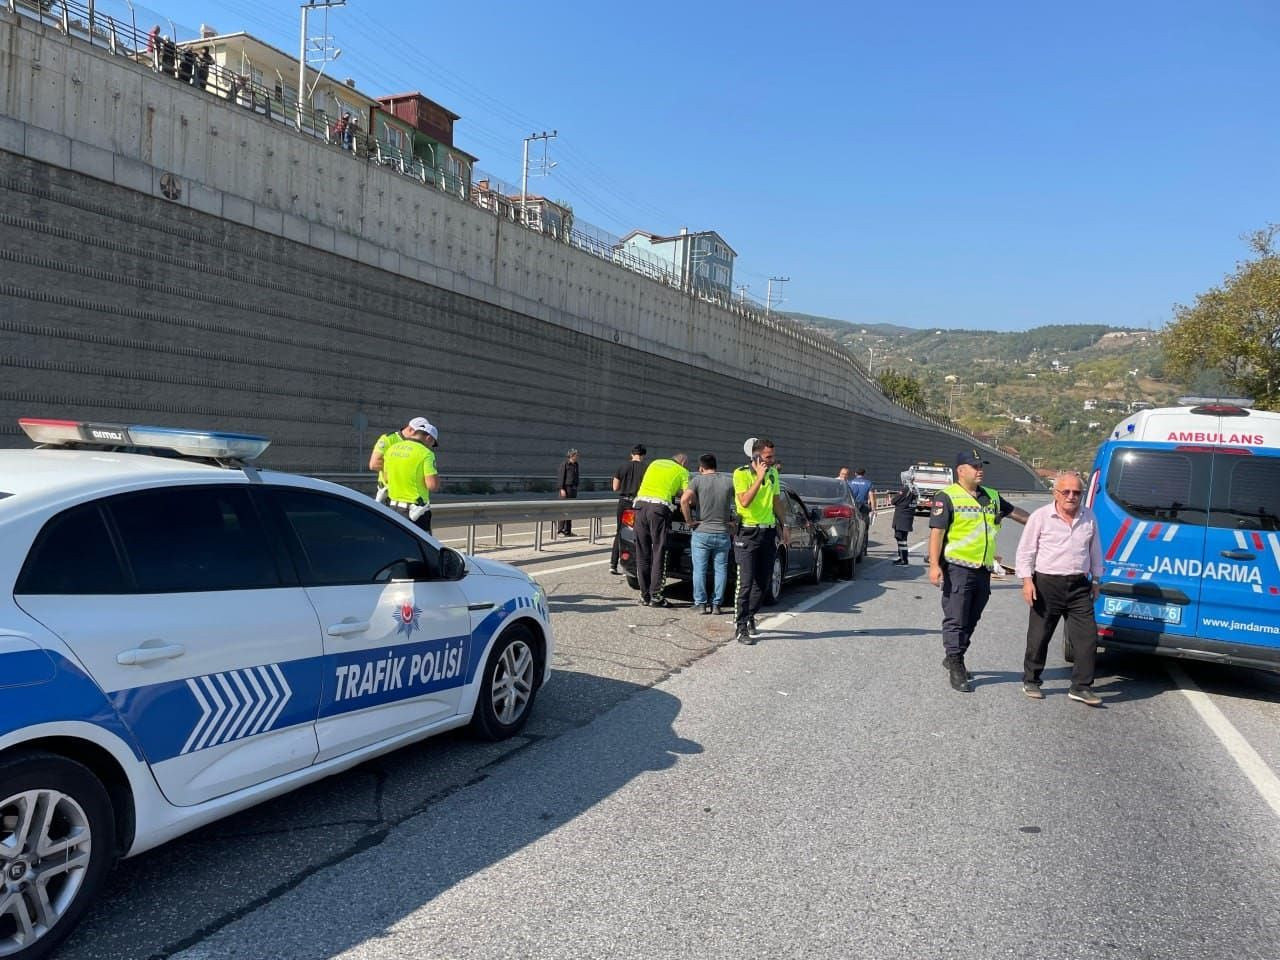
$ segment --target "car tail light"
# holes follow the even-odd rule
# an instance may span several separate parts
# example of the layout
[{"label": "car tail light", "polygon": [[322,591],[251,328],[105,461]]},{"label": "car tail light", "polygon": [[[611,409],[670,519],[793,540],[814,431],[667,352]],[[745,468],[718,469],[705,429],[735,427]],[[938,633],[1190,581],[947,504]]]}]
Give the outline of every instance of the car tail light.
[{"label": "car tail light", "polygon": [[853,512],[852,506],[844,505],[835,505],[825,507],[822,515],[824,519],[848,519],[852,518]]},{"label": "car tail light", "polygon": [[1099,627],[1097,631],[1098,638],[1110,638],[1115,636],[1115,631],[1109,627]]},{"label": "car tail light", "polygon": [[635,509],[627,508],[622,511],[621,518],[621,523],[625,526],[634,528],[635,519],[636,513]]}]

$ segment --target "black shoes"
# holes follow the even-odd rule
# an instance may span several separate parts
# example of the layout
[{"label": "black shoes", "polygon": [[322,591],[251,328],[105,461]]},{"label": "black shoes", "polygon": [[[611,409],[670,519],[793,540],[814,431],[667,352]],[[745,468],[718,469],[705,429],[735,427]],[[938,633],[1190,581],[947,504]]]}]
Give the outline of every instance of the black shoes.
[{"label": "black shoes", "polygon": [[[942,664],[944,667],[949,669],[950,665],[951,657],[945,655]],[[965,675],[967,680],[973,680],[973,674],[965,668]],[[963,654],[958,658],[962,667],[964,667]]]},{"label": "black shoes", "polygon": [[908,559],[900,558],[892,561],[892,565],[908,565]]},{"label": "black shoes", "polygon": [[651,606],[651,599],[647,596],[641,596],[639,600],[640,605],[647,606]]},{"label": "black shoes", "polygon": [[717,604],[718,605],[714,605],[711,612],[716,616],[721,616],[725,615],[725,612],[721,606]]},{"label": "black shoes", "polygon": [[702,606],[701,615],[712,615],[712,604],[706,604]]},{"label": "black shoes", "polygon": [[616,567],[611,567],[609,572],[613,575],[621,575],[621,571]]},{"label": "black shoes", "polygon": [[667,608],[671,607],[671,603],[665,598],[660,596],[650,600],[649,605],[653,607]]},{"label": "black shoes", "polygon": [[747,628],[752,638],[758,637],[760,632],[754,617],[751,617],[747,622]]},{"label": "black shoes", "polygon": [[965,694],[973,691],[962,658],[948,656],[944,661],[949,673],[950,686],[957,691]]},{"label": "black shoes", "polygon": [[1031,699],[1038,700],[1044,700],[1045,698],[1039,683],[1027,682],[1023,682],[1021,689],[1025,696]]},{"label": "black shoes", "polygon": [[746,645],[753,645],[757,642],[754,636],[751,635],[747,624],[737,624],[735,632],[735,638],[737,642]]},{"label": "black shoes", "polygon": [[1102,706],[1102,699],[1088,687],[1082,686],[1070,688],[1067,695],[1069,699],[1080,702],[1092,707]]}]

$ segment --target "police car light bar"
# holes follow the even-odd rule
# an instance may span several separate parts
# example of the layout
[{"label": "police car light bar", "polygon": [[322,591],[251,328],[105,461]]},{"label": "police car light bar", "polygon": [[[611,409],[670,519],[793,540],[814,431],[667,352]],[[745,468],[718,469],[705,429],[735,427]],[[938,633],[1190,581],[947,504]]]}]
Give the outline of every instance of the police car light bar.
[{"label": "police car light bar", "polygon": [[253,460],[262,454],[271,443],[268,438],[253,435],[174,428],[30,418],[20,418],[19,425],[33,442],[50,446],[77,445],[116,447],[140,447],[170,451],[183,456],[222,460]]}]

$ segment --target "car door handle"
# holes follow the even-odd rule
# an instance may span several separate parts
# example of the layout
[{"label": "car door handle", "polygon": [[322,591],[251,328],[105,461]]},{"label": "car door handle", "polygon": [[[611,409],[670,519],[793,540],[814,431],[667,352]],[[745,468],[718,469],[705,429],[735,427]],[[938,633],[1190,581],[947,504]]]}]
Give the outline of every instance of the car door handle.
[{"label": "car door handle", "polygon": [[1254,553],[1242,550],[1223,550],[1219,554],[1226,558],[1236,560],[1253,560],[1257,558]]},{"label": "car door handle", "polygon": [[153,647],[141,647],[120,652],[116,657],[116,662],[121,665],[141,665],[158,661],[177,658],[185,653],[185,647],[179,644],[167,644]]},{"label": "car door handle", "polygon": [[357,621],[353,619],[346,619],[339,623],[329,625],[327,629],[328,635],[337,637],[346,636],[357,634],[367,631],[370,627],[370,621],[366,620],[361,621]]}]

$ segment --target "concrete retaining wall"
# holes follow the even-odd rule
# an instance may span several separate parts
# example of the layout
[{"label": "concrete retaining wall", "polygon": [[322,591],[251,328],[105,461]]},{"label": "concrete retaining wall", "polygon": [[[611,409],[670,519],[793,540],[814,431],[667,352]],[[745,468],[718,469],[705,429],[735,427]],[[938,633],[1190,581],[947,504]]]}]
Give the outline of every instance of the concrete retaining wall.
[{"label": "concrete retaining wall", "polygon": [[[879,395],[849,355],[827,339],[718,308],[527,230],[139,66],[45,28],[0,12],[0,354],[0,443],[15,444],[17,415],[63,415],[241,429],[274,437],[269,463],[309,471],[360,469],[374,436],[421,411],[442,426],[441,466],[455,474],[550,473],[569,444],[581,448],[586,474],[607,474],[637,439],[656,452],[711,450],[735,463],[742,436],[773,434],[788,470],[827,472],[842,462],[867,465],[875,474],[920,458],[948,457],[968,439],[920,420]],[[992,483],[1026,487],[1031,474],[1016,460],[993,453]]]}]

